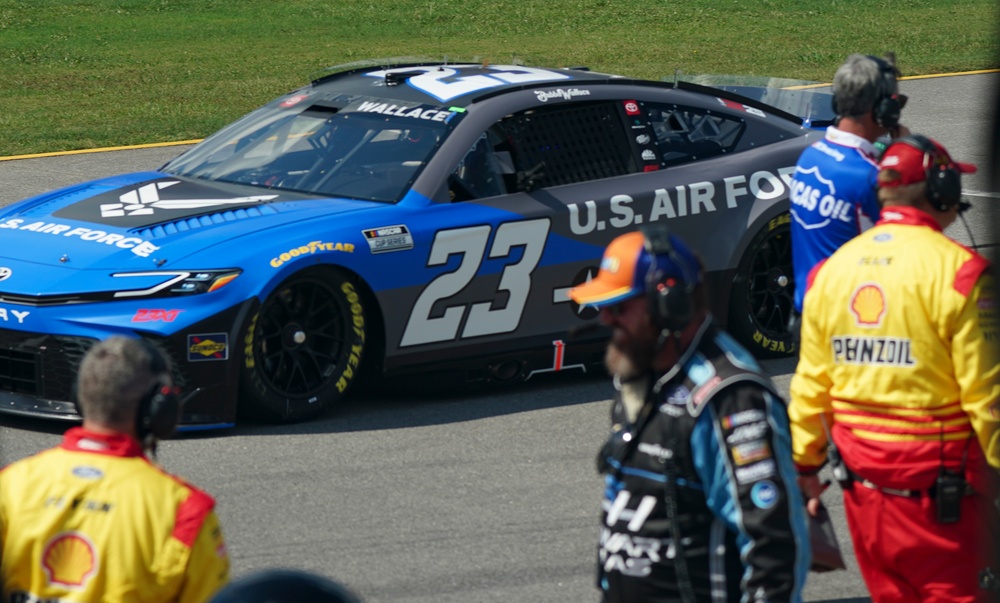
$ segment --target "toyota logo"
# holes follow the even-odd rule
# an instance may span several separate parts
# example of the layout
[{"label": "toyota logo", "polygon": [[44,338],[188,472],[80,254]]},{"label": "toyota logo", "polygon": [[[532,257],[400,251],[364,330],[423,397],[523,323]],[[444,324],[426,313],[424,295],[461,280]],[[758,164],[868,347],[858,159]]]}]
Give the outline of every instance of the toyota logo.
[{"label": "toyota logo", "polygon": [[11,276],[12,272],[11,268],[0,266],[0,281],[5,280]]}]

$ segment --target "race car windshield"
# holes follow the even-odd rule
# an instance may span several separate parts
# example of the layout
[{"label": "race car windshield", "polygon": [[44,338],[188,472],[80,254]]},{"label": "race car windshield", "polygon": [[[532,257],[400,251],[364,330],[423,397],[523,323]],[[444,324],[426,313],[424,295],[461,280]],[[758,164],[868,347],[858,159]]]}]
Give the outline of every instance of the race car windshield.
[{"label": "race car windshield", "polygon": [[448,121],[454,114],[446,110],[429,107],[404,107],[369,100],[354,102],[343,108],[317,104],[297,112],[266,107],[238,121],[166,165],[162,171],[175,175],[325,196],[392,202],[400,199],[445,135]]}]

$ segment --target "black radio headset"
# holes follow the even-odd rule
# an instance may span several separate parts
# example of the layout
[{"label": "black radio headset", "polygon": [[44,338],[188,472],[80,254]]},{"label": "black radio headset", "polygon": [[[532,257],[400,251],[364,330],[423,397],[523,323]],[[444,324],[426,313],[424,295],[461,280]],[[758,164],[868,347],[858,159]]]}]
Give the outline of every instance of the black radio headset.
[{"label": "black radio headset", "polygon": [[[168,437],[174,433],[179,418],[180,406],[179,389],[163,377],[170,374],[169,367],[165,356],[155,345],[144,339],[137,339],[149,354],[150,360],[149,370],[154,376],[154,383],[140,401],[136,412],[136,431],[139,440],[145,444],[148,437],[152,437],[158,440]],[[83,418],[84,414],[78,398],[75,381],[73,385],[72,401],[79,416]]]},{"label": "black radio headset", "polygon": [[147,349],[151,357],[150,370],[155,376],[154,384],[140,402],[137,414],[137,431],[140,441],[144,441],[148,435],[158,439],[163,439],[173,434],[176,428],[180,411],[180,403],[178,388],[172,385],[170,381],[163,378],[170,375],[169,366],[163,353],[151,343],[144,339],[139,340]]},{"label": "black radio headset", "polygon": [[[905,104],[907,97],[896,92],[896,78],[898,71],[893,64],[886,60],[872,55],[867,55],[868,58],[875,62],[885,83],[893,92],[889,94],[880,92],[874,101],[872,108],[872,117],[877,124],[888,130],[893,130],[898,127],[902,108]],[[833,112],[840,116],[835,94],[831,98]]]},{"label": "black radio headset", "polygon": [[941,153],[928,138],[922,135],[915,134],[898,138],[892,144],[905,144],[923,153],[923,165],[925,173],[925,181],[927,185],[927,197],[933,207],[937,210],[943,212],[947,211],[953,206],[959,205],[961,197],[961,175],[957,167],[949,162],[938,162]]},{"label": "black radio headset", "polygon": [[[696,274],[689,274],[689,263],[676,251],[671,240],[669,231],[665,225],[648,225],[639,228],[644,237],[645,250],[650,257],[650,263],[644,282],[647,296],[650,302],[650,312],[655,324],[673,332],[680,331],[690,323],[694,310],[694,304],[692,294],[695,287]],[[658,267],[656,257],[666,254],[682,273],[681,283],[677,278],[664,275]]]}]

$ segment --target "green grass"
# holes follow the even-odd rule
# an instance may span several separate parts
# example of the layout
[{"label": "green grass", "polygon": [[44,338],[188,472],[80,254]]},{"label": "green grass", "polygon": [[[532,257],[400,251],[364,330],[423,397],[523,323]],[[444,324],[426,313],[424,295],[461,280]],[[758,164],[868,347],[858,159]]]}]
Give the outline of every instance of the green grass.
[{"label": "green grass", "polygon": [[498,64],[516,58],[528,64],[544,66],[586,65],[595,70],[656,79],[683,72],[764,75],[828,81],[847,53],[895,51],[905,76],[998,68],[997,0],[553,0],[467,0],[460,2],[425,0],[0,0],[0,156],[201,138],[244,113],[307,82],[322,67],[368,58],[406,55],[482,57]]}]

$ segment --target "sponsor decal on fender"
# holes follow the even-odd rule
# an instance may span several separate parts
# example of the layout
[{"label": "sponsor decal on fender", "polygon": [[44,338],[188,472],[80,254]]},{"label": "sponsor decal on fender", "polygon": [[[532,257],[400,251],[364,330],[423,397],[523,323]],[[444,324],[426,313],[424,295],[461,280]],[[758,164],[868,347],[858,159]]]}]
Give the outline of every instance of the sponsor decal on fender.
[{"label": "sponsor decal on fender", "polygon": [[8,278],[12,275],[12,269],[5,267],[0,267],[0,281],[6,280]]},{"label": "sponsor decal on fender", "polygon": [[228,335],[225,333],[212,333],[206,334],[187,335],[188,358],[188,362],[227,360],[229,351],[228,342]]},{"label": "sponsor decal on fender", "polygon": [[173,322],[182,310],[147,309],[139,309],[133,317],[131,322]]},{"label": "sponsor decal on fender", "polygon": [[307,255],[311,255],[323,251],[337,251],[349,253],[353,253],[355,246],[350,243],[331,243],[319,241],[312,241],[305,245],[298,246],[280,254],[276,257],[270,260],[270,266],[276,268],[296,257]]}]

